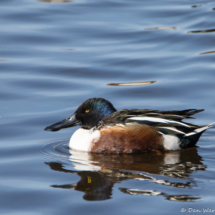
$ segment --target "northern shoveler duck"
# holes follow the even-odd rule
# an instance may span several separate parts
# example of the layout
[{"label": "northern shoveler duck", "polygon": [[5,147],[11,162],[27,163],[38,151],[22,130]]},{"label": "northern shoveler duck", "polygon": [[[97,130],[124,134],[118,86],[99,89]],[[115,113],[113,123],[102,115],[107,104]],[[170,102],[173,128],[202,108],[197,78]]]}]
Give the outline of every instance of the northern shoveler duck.
[{"label": "northern shoveler duck", "polygon": [[76,126],[82,126],[72,136],[69,143],[69,147],[75,150],[85,151],[97,153],[139,153],[151,151],[156,151],[177,150],[189,147],[195,146],[202,133],[213,125],[213,123],[203,126],[199,126],[188,123],[182,122],[183,119],[191,118],[190,116],[199,112],[203,111],[203,109],[188,109],[180,111],[163,111],[143,109],[126,109],[117,111],[110,102],[102,98],[91,98],[82,103],[78,108],[73,115],[64,120],[45,128],[48,131],[57,131],[61,129]]}]

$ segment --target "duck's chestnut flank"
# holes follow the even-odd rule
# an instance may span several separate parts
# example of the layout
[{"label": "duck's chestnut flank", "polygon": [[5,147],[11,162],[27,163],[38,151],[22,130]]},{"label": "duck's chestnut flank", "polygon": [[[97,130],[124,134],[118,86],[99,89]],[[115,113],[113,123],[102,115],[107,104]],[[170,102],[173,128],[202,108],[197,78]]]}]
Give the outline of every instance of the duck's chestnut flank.
[{"label": "duck's chestnut flank", "polygon": [[102,98],[91,98],[82,103],[78,108],[73,115],[59,122],[45,128],[45,130],[53,131],[57,131],[61,129],[76,126],[78,125],[82,127],[73,134],[70,140],[69,147],[73,149],[97,153],[140,153],[154,151],[177,150],[195,146],[202,133],[213,125],[213,123],[205,126],[199,126],[183,122],[181,121],[184,119],[190,118],[190,116],[199,112],[203,111],[203,109],[188,109],[180,111],[163,111],[143,109],[128,109],[117,111],[110,102]]},{"label": "duck's chestnut flank", "polygon": [[113,127],[100,130],[100,134],[101,136],[99,140],[95,142],[93,142],[90,150],[91,152],[100,153],[140,153],[150,151],[164,151],[164,148],[162,143],[163,139],[162,135],[158,133],[156,128],[143,124],[144,125],[137,124],[133,124],[135,125],[119,126],[113,126]]}]

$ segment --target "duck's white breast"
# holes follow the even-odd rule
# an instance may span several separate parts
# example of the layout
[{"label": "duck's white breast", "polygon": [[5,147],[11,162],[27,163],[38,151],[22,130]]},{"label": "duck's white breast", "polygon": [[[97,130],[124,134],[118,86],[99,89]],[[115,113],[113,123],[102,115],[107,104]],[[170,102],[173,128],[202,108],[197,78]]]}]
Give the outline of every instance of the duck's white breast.
[{"label": "duck's white breast", "polygon": [[77,130],[76,130],[74,134],[72,136],[69,143],[69,147],[72,149],[80,151],[89,151],[93,142],[94,141],[99,140],[100,136],[100,132],[98,130],[92,131],[94,130],[89,130],[81,128]]},{"label": "duck's white breast", "polygon": [[171,135],[163,135],[163,145],[166,150],[177,150],[181,149],[179,145],[180,144],[180,140],[177,136]]}]

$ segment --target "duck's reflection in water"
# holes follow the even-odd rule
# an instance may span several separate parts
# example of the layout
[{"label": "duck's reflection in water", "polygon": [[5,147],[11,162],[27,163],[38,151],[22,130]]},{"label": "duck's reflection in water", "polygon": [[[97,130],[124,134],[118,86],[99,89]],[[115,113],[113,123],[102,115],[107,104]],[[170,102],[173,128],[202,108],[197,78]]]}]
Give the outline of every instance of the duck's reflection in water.
[{"label": "duck's reflection in water", "polygon": [[[71,150],[71,154],[70,159],[74,165],[74,170],[67,170],[63,163],[55,162],[46,163],[54,170],[66,173],[70,173],[79,175],[81,179],[78,183],[67,184],[63,185],[51,185],[55,188],[74,189],[85,193],[83,197],[86,200],[104,200],[112,198],[112,189],[114,184],[123,180],[132,179],[147,181],[168,186],[184,188],[188,187],[189,188],[196,186],[195,180],[191,176],[191,172],[199,170],[204,171],[206,167],[201,161],[202,159],[198,154],[196,148],[189,148],[184,150],[165,153],[151,153],[127,155],[128,154],[118,155],[113,155],[95,154],[75,151]],[[200,197],[185,195],[169,195],[166,193],[153,190],[142,190],[126,188],[119,188],[124,193],[134,195],[163,195],[167,200],[182,201],[190,201],[198,199]],[[171,177],[182,179],[181,182],[171,182]],[[164,176],[165,180],[157,179],[155,175]]]}]

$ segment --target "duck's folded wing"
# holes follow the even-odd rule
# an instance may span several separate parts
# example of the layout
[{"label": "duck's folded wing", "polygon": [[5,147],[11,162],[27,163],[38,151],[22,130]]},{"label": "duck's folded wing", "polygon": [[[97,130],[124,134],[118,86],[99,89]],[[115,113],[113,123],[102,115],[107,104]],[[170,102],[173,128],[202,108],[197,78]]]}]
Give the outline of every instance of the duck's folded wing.
[{"label": "duck's folded wing", "polygon": [[122,123],[124,125],[132,123],[142,124],[146,124],[150,126],[156,127],[159,131],[160,132],[166,134],[183,135],[187,133],[191,132],[197,128],[199,128],[200,127],[189,123],[182,122],[183,119],[191,118],[190,116],[199,112],[203,111],[203,109],[190,109],[179,111],[162,111],[143,109],[144,110],[133,109],[129,109],[127,110],[123,110],[115,112],[113,115],[107,117],[102,120],[101,125],[114,125]]},{"label": "duck's folded wing", "polygon": [[143,110],[135,109],[126,109],[128,110],[123,110],[115,112],[116,113],[116,117],[122,115],[120,116],[124,115],[125,117],[132,116],[145,116],[156,117],[160,118],[177,120],[178,121],[183,119],[192,118],[191,116],[197,113],[204,111],[204,109],[188,109],[179,111],[175,110],[169,111],[161,111],[157,110],[141,109]]},{"label": "duck's folded wing", "polygon": [[156,127],[159,131],[160,132],[164,134],[172,134],[182,136],[186,134],[187,133],[194,131],[198,126],[191,124],[183,122],[179,119],[177,122],[177,119],[174,115],[173,117],[169,115],[167,116],[169,117],[162,118],[158,116],[134,116],[127,118],[125,122],[129,124],[130,123],[146,124],[150,126]]}]

